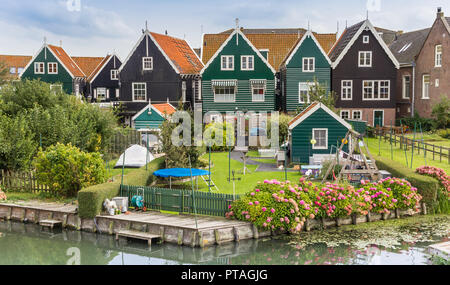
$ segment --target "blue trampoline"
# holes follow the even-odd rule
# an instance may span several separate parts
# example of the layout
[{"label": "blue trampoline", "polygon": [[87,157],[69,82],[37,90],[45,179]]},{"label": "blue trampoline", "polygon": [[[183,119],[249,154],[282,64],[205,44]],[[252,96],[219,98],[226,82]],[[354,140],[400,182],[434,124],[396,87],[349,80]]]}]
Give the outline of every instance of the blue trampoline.
[{"label": "blue trampoline", "polygon": [[[155,171],[152,175],[163,178],[169,178],[170,180],[170,188],[172,188],[171,178],[173,177],[176,178],[180,178],[191,177],[191,170],[192,172],[192,177],[196,177],[201,176],[210,175],[210,172],[205,170],[198,169],[180,168],[174,168],[170,169],[163,169]],[[198,181],[197,183],[197,189],[198,187]]]}]

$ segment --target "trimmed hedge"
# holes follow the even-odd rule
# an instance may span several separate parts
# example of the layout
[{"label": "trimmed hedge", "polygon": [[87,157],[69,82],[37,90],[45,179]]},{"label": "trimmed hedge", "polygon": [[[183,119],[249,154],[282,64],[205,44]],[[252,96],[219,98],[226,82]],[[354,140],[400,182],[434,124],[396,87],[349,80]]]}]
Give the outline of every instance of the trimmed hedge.
[{"label": "trimmed hedge", "polygon": [[414,187],[418,188],[418,192],[422,195],[423,199],[422,201],[425,202],[429,209],[435,209],[438,205],[438,192],[440,187],[439,183],[436,179],[418,174],[413,170],[406,167],[402,164],[384,157],[374,156],[376,163],[377,167],[381,170],[386,170],[390,172],[393,176],[399,178],[403,178],[410,182]]},{"label": "trimmed hedge", "polygon": [[[115,181],[97,185],[86,188],[78,192],[78,202],[79,206],[78,211],[80,218],[93,218],[101,213],[105,199],[111,199],[118,196],[119,194],[121,182],[121,175],[114,177]],[[151,184],[153,177],[153,172],[160,168],[164,161],[164,158],[159,158],[152,161],[148,166],[147,172],[144,168],[137,169],[125,175],[123,184],[127,185],[136,185],[145,186]]]}]

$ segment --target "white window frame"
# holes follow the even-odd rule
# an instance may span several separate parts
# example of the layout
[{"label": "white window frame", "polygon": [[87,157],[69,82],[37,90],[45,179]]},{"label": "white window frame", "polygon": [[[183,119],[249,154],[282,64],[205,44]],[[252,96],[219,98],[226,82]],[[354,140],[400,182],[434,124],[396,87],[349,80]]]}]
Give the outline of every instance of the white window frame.
[{"label": "white window frame", "polygon": [[[234,71],[234,56],[232,55],[222,55],[221,58],[221,70],[224,71]],[[225,68],[223,65],[225,61],[226,65]],[[231,63],[231,68],[230,65],[230,61]]]},{"label": "white window frame", "polygon": [[[254,56],[252,55],[242,55],[241,58],[241,70],[244,71],[254,71]],[[249,62],[250,57],[252,60],[252,65],[250,68],[249,65],[250,60]],[[246,66],[244,67],[244,62]]]},{"label": "white window frame", "polygon": [[363,43],[365,44],[369,44],[370,40],[370,37],[368,35],[364,35],[363,38]]},{"label": "white window frame", "polygon": [[[213,86],[214,99],[214,103],[235,103],[236,100],[237,86]],[[234,88],[233,100],[218,100],[216,96],[219,95],[232,95],[230,94],[216,94],[216,88],[230,88],[228,89]]]},{"label": "white window frame", "polygon": [[[133,82],[132,85],[132,101],[135,102],[147,102],[147,83],[145,82]],[[141,100],[139,100],[135,99],[136,84],[137,85],[144,85],[144,94],[145,98]]]},{"label": "white window frame", "polygon": [[[310,89],[314,84],[315,83],[307,82],[299,82],[298,101],[299,104],[309,104],[310,102]],[[306,90],[302,89],[302,85],[305,86],[307,86],[307,95],[306,93],[307,98],[307,102],[305,102],[304,100],[300,100],[302,99],[301,92]]]},{"label": "white window frame", "polygon": [[[391,85],[390,80],[363,80],[362,83],[362,100],[365,101],[388,101],[390,100],[391,90]],[[387,88],[388,92],[388,97],[386,98],[380,98],[381,94],[381,89],[383,88]],[[365,88],[370,88],[371,90],[371,96],[370,98],[366,98],[364,97],[365,93]],[[366,87],[363,85],[367,82],[371,82],[371,87]],[[387,82],[388,83],[387,87],[385,86],[381,87],[381,83],[385,83]],[[379,92],[377,93],[378,98],[375,98],[375,91]],[[379,89],[374,88],[377,82],[378,88]]]},{"label": "white window frame", "polygon": [[[352,117],[350,117],[354,120],[362,120],[363,116],[363,114],[362,110],[352,110]],[[358,112],[360,113],[360,118],[355,118],[355,113]]]},{"label": "white window frame", "polygon": [[[145,71],[149,71],[153,70],[153,57],[142,57],[142,70]],[[146,63],[147,63],[150,62],[151,67],[146,67]]]},{"label": "white window frame", "polygon": [[[256,89],[262,89],[257,87],[255,87],[250,81],[252,96],[252,102],[265,102],[265,95],[266,89],[266,85],[265,83],[263,87],[264,93],[263,91],[262,99],[257,100],[254,96],[255,96],[253,91]],[[259,94],[258,95],[259,97]]]},{"label": "white window frame", "polygon": [[409,79],[409,83],[411,87],[411,76],[409,75],[404,75],[402,78],[402,99],[410,99],[410,93],[411,93],[409,89],[408,91],[409,95],[407,98],[406,93],[406,80],[407,76]]},{"label": "white window frame", "polygon": [[[436,45],[435,48],[435,67],[442,67],[442,45]],[[438,52],[438,48],[440,48],[440,52]]]},{"label": "white window frame", "polygon": [[[422,77],[422,99],[426,100],[430,99],[429,95],[431,83],[431,76],[428,74],[424,74]],[[425,89],[425,77],[428,77],[428,85],[427,89]],[[427,96],[425,96],[425,93],[426,93]],[[424,91],[428,91],[426,92]]]},{"label": "white window frame", "polygon": [[[107,95],[107,91],[106,88],[102,87],[98,87],[100,88],[96,88],[96,91],[97,99],[104,100],[106,100]],[[102,94],[102,93],[98,91],[104,91],[104,95],[101,97],[100,98],[100,94]]]},{"label": "white window frame", "polygon": [[13,75],[15,75],[17,71],[16,67],[10,67],[9,73]]},{"label": "white window frame", "polygon": [[111,80],[118,80],[118,70],[116,69],[112,69],[110,72],[110,76]]},{"label": "white window frame", "polygon": [[[302,72],[315,72],[315,57],[304,57],[302,60]],[[310,69],[311,63],[312,65],[312,69]],[[312,64],[311,62],[312,60]]]},{"label": "white window frame", "polygon": [[[372,67],[372,59],[373,59],[372,55],[372,51],[359,51],[358,56],[358,67]],[[361,63],[361,59],[363,54],[364,56],[364,62],[362,65]],[[369,55],[370,63],[368,64],[366,63],[367,61],[367,55]]]},{"label": "white window frame", "polygon": [[318,141],[315,137],[315,131],[325,131],[325,136],[326,146],[317,146],[317,143],[311,147],[313,148],[311,149],[318,150],[327,150],[328,148],[328,128],[313,128],[312,131],[312,139],[316,140],[316,142],[318,142]]},{"label": "white window frame", "polygon": [[[349,110],[340,110],[340,117],[345,120],[345,119],[349,119],[353,118],[351,116],[351,111]],[[348,117],[347,115],[347,118],[343,118],[343,113],[347,113]]]},{"label": "white window frame", "polygon": [[182,101],[183,103],[186,102],[186,95],[187,89],[187,85],[186,81],[182,81],[182,89],[181,87],[182,95]]},{"label": "white window frame", "polygon": [[43,62],[35,62],[34,65],[34,74],[45,74],[45,63]]},{"label": "white window frame", "polygon": [[[353,96],[353,80],[342,80],[341,83],[341,100],[344,101],[352,100]],[[344,98],[344,90],[348,90],[346,91],[350,92],[350,97]],[[350,83],[350,86],[344,86],[344,83]]]},{"label": "white window frame", "polygon": [[48,62],[47,65],[48,74],[58,74],[58,64],[55,62]]}]

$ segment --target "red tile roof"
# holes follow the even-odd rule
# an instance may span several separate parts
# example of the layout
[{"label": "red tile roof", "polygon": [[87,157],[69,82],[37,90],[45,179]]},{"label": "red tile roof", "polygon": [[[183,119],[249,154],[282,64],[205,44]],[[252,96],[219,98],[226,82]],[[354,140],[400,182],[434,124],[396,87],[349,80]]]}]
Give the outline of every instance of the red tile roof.
[{"label": "red tile roof", "polygon": [[155,40],[172,62],[182,74],[198,74],[201,70],[203,68],[203,64],[185,40],[183,40],[169,36],[155,33],[152,32],[150,33]]},{"label": "red tile roof", "polygon": [[164,104],[153,104],[151,105],[163,114],[170,115],[171,115],[176,112],[176,110],[171,104],[167,103],[162,103]]},{"label": "red tile roof", "polygon": [[58,58],[67,69],[71,72],[74,77],[86,77],[85,73],[79,68],[75,62],[65,51],[62,47],[52,46],[54,45],[47,45],[50,49]]},{"label": "red tile roof", "polygon": [[91,76],[98,66],[105,58],[106,57],[71,57],[75,62],[78,66],[84,73],[87,77]]},{"label": "red tile roof", "polygon": [[103,67],[109,60],[111,57],[111,55],[107,55],[106,57],[102,58],[102,60],[100,62],[90,74],[87,80],[89,83]]},{"label": "red tile roof", "polygon": [[16,80],[19,76],[18,69],[20,68],[24,68],[32,58],[32,56],[26,56],[6,55],[0,55],[0,62],[6,63],[5,64],[9,71],[10,69],[11,68],[15,68],[15,74],[10,74],[8,75]]},{"label": "red tile roof", "polygon": [[320,103],[318,102],[314,102],[299,114],[292,120],[291,121],[290,123],[289,121],[289,128],[292,125],[299,119],[303,116],[309,111],[313,108],[318,104]]}]

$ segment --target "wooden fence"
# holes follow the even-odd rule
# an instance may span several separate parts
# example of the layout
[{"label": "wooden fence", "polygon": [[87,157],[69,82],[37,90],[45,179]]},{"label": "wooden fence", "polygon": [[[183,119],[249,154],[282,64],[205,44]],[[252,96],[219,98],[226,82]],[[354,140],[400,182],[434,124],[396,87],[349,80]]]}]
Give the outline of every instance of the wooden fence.
[{"label": "wooden fence", "polygon": [[395,147],[397,147],[397,143],[400,149],[404,149],[408,150],[409,148],[414,147],[414,151],[419,155],[423,154],[422,155],[427,158],[435,160],[439,160],[441,162],[446,160],[450,165],[450,148],[434,145],[423,141],[418,139],[414,140],[400,135],[392,134],[392,138],[390,133],[383,132],[380,133],[385,142],[390,142],[391,138]]},{"label": "wooden fence", "polygon": [[44,192],[53,193],[47,186],[42,184],[38,182],[37,178],[34,172],[31,171],[27,172],[13,172],[1,170],[0,175],[0,181],[2,188],[7,191],[11,191],[29,193],[37,193]]},{"label": "wooden fence", "polygon": [[141,136],[139,132],[135,130],[129,130],[125,132],[116,132],[113,136],[110,141],[108,152],[108,155],[112,157],[112,158],[116,158],[120,156],[125,150],[131,146],[131,145],[136,144],[140,145],[142,142]]},{"label": "wooden fence", "polygon": [[[128,197],[130,205],[133,196],[138,195],[143,196],[144,200],[144,204],[147,209],[165,211],[176,212],[182,214],[189,214],[196,213],[201,215],[216,216],[224,217],[229,210],[229,205],[233,203],[234,199],[233,195],[213,193],[209,193],[197,191],[194,193],[190,190],[170,189],[136,186],[122,185],[120,193],[120,197]],[[234,198],[239,199],[240,195]]]}]

